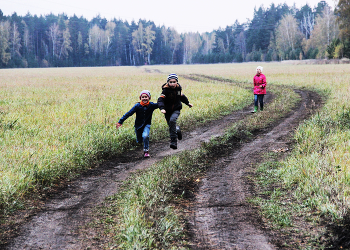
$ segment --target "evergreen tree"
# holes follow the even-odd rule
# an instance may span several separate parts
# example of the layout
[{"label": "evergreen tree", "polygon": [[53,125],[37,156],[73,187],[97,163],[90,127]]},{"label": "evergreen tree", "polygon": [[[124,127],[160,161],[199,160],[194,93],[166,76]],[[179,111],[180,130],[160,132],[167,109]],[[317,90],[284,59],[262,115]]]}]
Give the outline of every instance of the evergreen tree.
[{"label": "evergreen tree", "polygon": [[343,56],[350,58],[350,0],[339,0],[336,10],[337,20],[339,24],[340,32],[340,37],[343,44]]}]

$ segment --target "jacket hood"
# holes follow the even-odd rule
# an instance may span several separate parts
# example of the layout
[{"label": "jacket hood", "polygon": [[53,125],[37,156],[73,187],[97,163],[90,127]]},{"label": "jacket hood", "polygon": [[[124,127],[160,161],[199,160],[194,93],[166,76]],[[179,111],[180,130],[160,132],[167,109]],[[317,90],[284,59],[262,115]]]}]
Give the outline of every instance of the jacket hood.
[{"label": "jacket hood", "polygon": [[[166,83],[162,85],[162,88],[167,88],[171,89],[171,88],[168,83]],[[178,82],[175,87],[175,88],[179,88],[180,86],[180,85]]]}]

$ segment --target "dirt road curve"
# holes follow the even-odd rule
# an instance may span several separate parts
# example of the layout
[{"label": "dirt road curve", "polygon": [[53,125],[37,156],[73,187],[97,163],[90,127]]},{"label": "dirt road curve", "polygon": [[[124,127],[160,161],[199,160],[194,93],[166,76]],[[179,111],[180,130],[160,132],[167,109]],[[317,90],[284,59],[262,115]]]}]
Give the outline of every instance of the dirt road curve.
[{"label": "dirt road curve", "polygon": [[[201,142],[209,140],[213,136],[220,136],[228,125],[239,120],[248,115],[252,115],[249,111],[251,107],[236,112],[206,126],[184,134],[184,139],[179,142],[179,149],[175,151],[170,149],[168,142],[153,143],[150,147],[151,158],[146,160],[141,157],[141,150],[136,150],[128,153],[122,158],[107,162],[96,168],[89,171],[70,183],[67,187],[50,196],[40,212],[30,217],[20,228],[17,236],[9,240],[4,249],[85,249],[86,245],[79,236],[78,231],[80,226],[89,221],[89,212],[106,197],[118,191],[118,185],[133,171],[148,167],[165,156],[184,150],[189,150],[200,146]],[[223,159],[213,168],[209,171],[200,188],[197,200],[192,209],[194,215],[190,221],[194,233],[193,248],[198,249],[274,249],[274,246],[270,244],[271,240],[264,233],[250,218],[255,218],[244,199],[251,194],[251,186],[245,180],[246,168],[260,160],[260,153],[276,148],[287,147],[289,134],[298,124],[302,120],[309,115],[306,108],[311,105],[313,98],[312,93],[300,91],[302,102],[299,108],[289,117],[284,119],[269,132],[261,135],[253,141],[237,150],[227,159]],[[272,98],[268,94],[266,101]]]},{"label": "dirt road curve", "polygon": [[254,191],[252,186],[246,177],[251,166],[263,162],[263,154],[274,151],[286,152],[290,147],[290,141],[291,133],[301,121],[308,117],[315,108],[316,102],[321,101],[314,93],[298,91],[302,97],[302,101],[299,106],[288,118],[281,120],[279,124],[262,134],[259,134],[257,138],[249,143],[244,144],[240,149],[235,151],[228,157],[219,160],[207,173],[200,186],[196,201],[191,208],[192,212],[190,223],[195,236],[193,240],[193,249],[251,249],[249,250],[278,249],[271,242],[277,243],[275,239],[269,239],[268,235],[261,228],[258,217],[246,201],[247,197],[251,196]]}]

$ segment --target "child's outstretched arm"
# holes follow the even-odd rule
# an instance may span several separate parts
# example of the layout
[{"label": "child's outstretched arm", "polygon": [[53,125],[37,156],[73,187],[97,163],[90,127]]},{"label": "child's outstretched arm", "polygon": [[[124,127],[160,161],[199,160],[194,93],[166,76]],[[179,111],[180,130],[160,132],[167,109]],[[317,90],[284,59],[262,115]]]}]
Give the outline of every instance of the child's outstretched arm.
[{"label": "child's outstretched arm", "polygon": [[162,93],[158,99],[157,102],[159,108],[162,113],[165,114],[166,112],[165,107],[164,100],[166,96]]},{"label": "child's outstretched arm", "polygon": [[187,105],[191,108],[194,106],[190,103],[189,102],[188,98],[183,94],[181,94],[181,100],[180,98],[181,102],[182,102]]},{"label": "child's outstretched arm", "polygon": [[116,129],[119,129],[122,125],[125,120],[136,112],[136,111],[138,104],[135,104],[132,109],[131,109],[126,113],[124,114],[122,118],[120,118],[120,119],[116,125]]},{"label": "child's outstretched arm", "polygon": [[116,125],[116,129],[118,129],[123,125],[118,122]]}]

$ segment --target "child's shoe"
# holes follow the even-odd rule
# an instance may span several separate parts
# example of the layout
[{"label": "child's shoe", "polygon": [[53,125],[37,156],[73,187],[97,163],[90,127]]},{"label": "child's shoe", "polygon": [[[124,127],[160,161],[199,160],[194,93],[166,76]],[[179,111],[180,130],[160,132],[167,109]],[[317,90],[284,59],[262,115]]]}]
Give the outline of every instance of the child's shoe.
[{"label": "child's shoe", "polygon": [[171,138],[170,148],[175,149],[177,149],[177,138],[175,137],[176,138]]},{"label": "child's shoe", "polygon": [[144,158],[149,158],[150,156],[151,155],[147,152],[149,151],[145,151],[144,154]]},{"label": "child's shoe", "polygon": [[254,106],[254,110],[251,111],[251,113],[255,113],[258,112],[258,106]]},{"label": "child's shoe", "polygon": [[181,130],[179,126],[176,126],[176,129],[178,140],[182,140],[182,134]]}]

